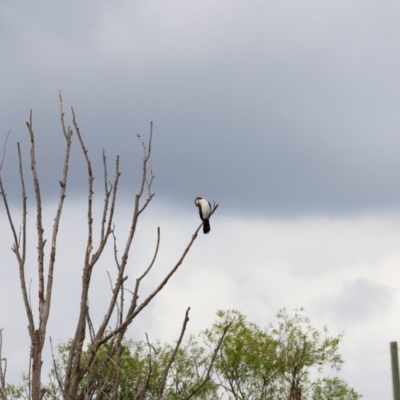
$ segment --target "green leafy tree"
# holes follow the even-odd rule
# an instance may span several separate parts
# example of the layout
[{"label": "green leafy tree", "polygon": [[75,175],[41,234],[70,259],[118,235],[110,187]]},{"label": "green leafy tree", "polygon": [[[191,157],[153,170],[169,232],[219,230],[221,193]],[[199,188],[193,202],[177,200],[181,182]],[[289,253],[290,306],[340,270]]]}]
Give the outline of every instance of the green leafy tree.
[{"label": "green leafy tree", "polygon": [[339,371],[343,362],[338,347],[343,335],[331,336],[326,325],[320,330],[313,327],[309,319],[303,315],[303,310],[296,311],[294,316],[290,317],[285,310],[281,310],[278,314],[278,325],[270,327],[270,334],[279,343],[277,349],[277,355],[280,380],[280,391],[285,393],[286,398],[295,400],[309,397],[312,382],[310,378],[310,374],[323,373],[326,367],[334,370]]},{"label": "green leafy tree", "polygon": [[339,353],[339,345],[343,335],[331,336],[326,326],[319,330],[312,326],[311,322],[304,314],[304,309],[297,310],[291,317],[284,308],[277,315],[277,323],[263,329],[247,320],[245,316],[236,310],[222,311],[217,312],[217,320],[211,328],[203,333],[205,338],[210,347],[214,344],[223,327],[230,323],[230,328],[220,348],[215,367],[215,373],[222,388],[228,393],[228,397],[237,400],[288,400],[319,399],[355,400],[362,397],[349,387],[345,382],[338,378],[312,379],[328,370],[339,371],[343,361]]},{"label": "green leafy tree", "polygon": [[[120,354],[109,352],[116,346],[112,344],[103,346],[97,355],[95,366],[86,378],[96,386],[86,398],[105,399],[114,398],[111,393],[118,393],[118,399],[159,400],[186,400],[190,399],[207,400],[357,400],[362,397],[338,377],[325,376],[327,371],[339,371],[343,361],[338,351],[342,335],[332,336],[326,327],[315,329],[301,308],[290,315],[283,309],[277,315],[277,322],[264,329],[249,321],[243,314],[236,310],[218,311],[216,320],[210,328],[188,339],[185,343],[181,343],[182,334],[176,344],[150,343],[148,339],[144,341],[122,341]],[[58,381],[63,379],[70,344],[58,346],[59,356],[50,375],[50,381],[45,393],[45,399],[53,400],[61,398]],[[89,345],[82,356],[82,363],[92,350]],[[22,395],[23,387],[13,387],[14,393]],[[118,371],[118,389],[114,390],[115,376]],[[82,387],[87,387],[87,381],[82,381]],[[105,363],[105,368],[95,367]]]},{"label": "green leafy tree", "polygon": [[237,311],[217,311],[217,320],[211,328],[203,333],[206,343],[212,347],[225,324],[230,324],[230,328],[220,349],[216,362],[215,373],[222,388],[235,399],[273,399],[276,389],[276,380],[278,373],[276,353],[279,343],[270,334],[253,323],[249,322],[244,315]]}]

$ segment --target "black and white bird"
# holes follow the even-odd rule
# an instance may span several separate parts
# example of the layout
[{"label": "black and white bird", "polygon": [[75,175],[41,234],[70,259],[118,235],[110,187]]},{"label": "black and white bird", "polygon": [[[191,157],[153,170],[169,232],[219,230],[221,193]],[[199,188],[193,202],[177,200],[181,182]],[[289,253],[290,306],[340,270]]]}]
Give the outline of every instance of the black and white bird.
[{"label": "black and white bird", "polygon": [[208,234],[211,230],[210,225],[209,218],[211,214],[211,205],[206,199],[199,197],[198,196],[195,200],[195,205],[199,208],[199,212],[201,220],[204,222],[203,226],[203,230],[204,234]]}]

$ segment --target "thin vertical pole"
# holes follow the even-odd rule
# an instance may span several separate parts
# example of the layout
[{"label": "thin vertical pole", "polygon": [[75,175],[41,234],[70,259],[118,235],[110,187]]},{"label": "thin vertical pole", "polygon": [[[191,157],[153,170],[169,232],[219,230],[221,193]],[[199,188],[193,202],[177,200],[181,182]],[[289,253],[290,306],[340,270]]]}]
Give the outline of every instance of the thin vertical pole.
[{"label": "thin vertical pole", "polygon": [[393,396],[394,400],[400,400],[400,385],[399,370],[398,349],[397,342],[390,342],[391,361],[392,371]]}]

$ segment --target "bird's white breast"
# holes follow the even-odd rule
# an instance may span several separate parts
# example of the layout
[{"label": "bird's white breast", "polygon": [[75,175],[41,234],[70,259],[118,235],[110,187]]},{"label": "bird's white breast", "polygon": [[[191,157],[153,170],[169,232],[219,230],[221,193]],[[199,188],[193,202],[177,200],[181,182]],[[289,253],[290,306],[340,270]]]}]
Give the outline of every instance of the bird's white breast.
[{"label": "bird's white breast", "polygon": [[211,209],[210,205],[208,201],[204,199],[200,199],[199,198],[198,203],[201,208],[201,210],[203,218],[208,219],[211,213]]}]

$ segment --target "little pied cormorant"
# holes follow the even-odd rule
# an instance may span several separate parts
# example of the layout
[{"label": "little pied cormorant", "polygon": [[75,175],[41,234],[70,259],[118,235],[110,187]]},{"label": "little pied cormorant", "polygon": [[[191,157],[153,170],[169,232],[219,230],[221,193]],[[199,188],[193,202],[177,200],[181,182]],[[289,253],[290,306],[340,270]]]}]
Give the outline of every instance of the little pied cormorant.
[{"label": "little pied cormorant", "polygon": [[209,218],[211,214],[211,205],[206,199],[199,197],[198,196],[195,200],[195,205],[199,208],[199,212],[201,220],[204,222],[203,226],[203,230],[204,234],[208,234],[211,230],[210,225]]}]

